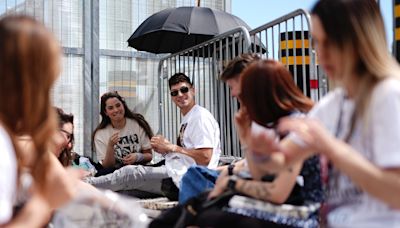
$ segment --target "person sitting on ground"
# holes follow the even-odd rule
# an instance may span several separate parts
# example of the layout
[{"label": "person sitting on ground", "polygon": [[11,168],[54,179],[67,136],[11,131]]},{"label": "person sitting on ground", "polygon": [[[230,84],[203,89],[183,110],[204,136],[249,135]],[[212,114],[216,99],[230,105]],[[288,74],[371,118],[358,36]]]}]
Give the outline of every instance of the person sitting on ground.
[{"label": "person sitting on ground", "polygon": [[[173,101],[179,108],[183,116],[179,133],[177,144],[172,143],[160,135],[154,136],[151,140],[151,145],[155,152],[165,155],[166,159],[153,166],[135,165],[131,165],[125,166],[108,175],[97,177],[87,178],[86,181],[96,187],[110,189],[116,191],[133,189],[163,195],[161,188],[162,180],[170,177],[174,177],[176,187],[179,187],[180,176],[186,170],[175,170],[179,167],[174,167],[174,162],[178,161],[187,161],[190,163],[216,168],[217,166],[220,154],[220,136],[219,125],[210,112],[204,108],[196,104],[194,96],[195,90],[189,78],[184,73],[176,73],[169,80],[170,93]],[[166,166],[171,166],[171,172],[168,172]]]},{"label": "person sitting on ground", "polygon": [[74,146],[74,118],[73,114],[68,114],[64,112],[62,108],[54,107],[58,115],[59,125],[59,131],[66,141],[66,145],[62,147],[60,151],[54,151],[54,153],[60,162],[64,167],[70,167],[70,166],[81,169],[87,171],[86,175],[94,175],[97,173],[97,169],[101,169],[102,167],[101,165],[95,162],[90,158],[82,156],[72,151]]},{"label": "person sitting on ground", "polygon": [[[216,180],[219,174],[224,170],[228,170],[228,172],[242,173],[243,175],[250,176],[245,159],[241,159],[241,160],[234,162],[234,164],[218,166],[216,169],[209,169],[203,166],[191,166],[182,178],[181,185],[181,191],[179,193],[179,203],[183,204],[189,199],[196,196],[205,191],[213,189]],[[230,89],[231,97],[238,98],[240,91],[240,75],[245,68],[250,64],[261,59],[261,58],[258,54],[250,53],[245,53],[236,57],[227,64],[219,78],[226,83]]]},{"label": "person sitting on ground", "polygon": [[66,167],[71,166],[72,162],[72,151],[74,144],[74,122],[73,124],[74,117],[72,114],[68,114],[64,112],[61,108],[55,107],[55,109],[58,115],[59,121],[59,129],[65,139],[67,143],[66,146],[63,147],[61,151],[57,151],[56,154],[55,154],[63,166]]},{"label": "person sitting on ground", "polygon": [[116,92],[108,92],[102,95],[100,106],[101,121],[93,133],[93,146],[97,155],[97,159],[104,169],[98,170],[97,176],[105,175],[112,172],[126,165],[139,164],[146,164],[152,160],[152,152],[150,142],[153,132],[150,126],[141,114],[133,113],[128,107],[124,99]]},{"label": "person sitting on ground", "polygon": [[[263,60],[250,65],[241,76],[241,91],[239,97],[242,107],[235,116],[235,122],[241,122],[242,128],[238,128],[239,135],[244,148],[249,169],[251,170],[263,158],[249,157],[252,153],[247,153],[246,145],[248,144],[246,137],[243,134],[244,131],[249,131],[251,127],[259,127],[258,125],[265,127],[273,135],[275,134],[273,129],[281,118],[287,116],[295,117],[302,116],[312,108],[313,102],[301,92],[301,91],[295,84],[290,73],[283,64],[273,60]],[[315,156],[303,162],[296,163],[287,169],[273,175],[267,174],[260,179],[252,180],[248,180],[237,178],[233,175],[229,176],[225,171],[218,179],[215,187],[208,197],[213,198],[219,195],[225,190],[230,188],[242,194],[264,201],[271,202],[275,204],[306,205],[314,205],[322,202],[323,198],[322,185],[320,175],[319,157]],[[224,213],[226,221],[233,224],[237,221],[247,219],[250,217],[263,219],[269,225],[304,227],[306,223],[308,227],[318,227],[319,222],[318,217],[320,212],[316,210],[306,219],[293,219],[287,222],[284,215],[270,213],[257,217],[254,211],[247,213],[242,208],[232,208],[228,211],[233,213]],[[237,214],[247,215],[248,217],[236,217]]]},{"label": "person sitting on ground", "polygon": [[[52,137],[57,134],[57,123],[56,114],[51,104],[50,92],[60,72],[61,48],[52,34],[41,24],[29,16],[5,16],[0,21],[0,96],[4,99],[3,104],[0,108],[0,149],[2,156],[0,163],[0,227],[42,227],[48,222],[53,210],[63,206],[73,198],[77,190],[75,186],[79,180],[70,173],[66,172],[50,151],[58,150],[61,145],[59,138]],[[24,150],[19,143],[19,137],[28,139],[31,150]]]},{"label": "person sitting on ground", "polygon": [[399,227],[400,223],[400,114],[400,66],[388,51],[383,20],[376,0],[318,0],[311,12],[312,35],[320,65],[331,79],[341,85],[323,97],[306,118],[290,118],[280,121],[277,130],[281,132],[292,132],[276,146],[268,135],[258,132],[248,132],[249,152],[265,158],[254,170],[254,176],[274,172],[318,153],[326,157],[330,163],[327,167],[329,171],[327,188],[326,209],[322,215],[327,220],[327,227]]}]

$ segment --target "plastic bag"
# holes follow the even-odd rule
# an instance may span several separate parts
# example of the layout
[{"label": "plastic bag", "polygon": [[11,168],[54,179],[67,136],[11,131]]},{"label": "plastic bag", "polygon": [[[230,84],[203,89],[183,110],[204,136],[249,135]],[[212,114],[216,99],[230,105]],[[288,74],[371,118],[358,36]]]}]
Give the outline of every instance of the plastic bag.
[{"label": "plastic bag", "polygon": [[79,167],[83,168],[84,170],[89,171],[92,175],[93,177],[97,172],[96,168],[92,165],[89,159],[85,157],[80,157],[79,160]]},{"label": "plastic bag", "polygon": [[196,164],[196,162],[190,157],[186,155],[178,153],[167,153],[165,157],[165,164],[167,171],[169,177],[171,177],[175,185],[179,188],[180,188],[180,183],[182,176],[186,173],[188,168],[191,166]]},{"label": "plastic bag", "polygon": [[57,228],[77,228],[97,227],[140,228],[144,228],[148,226],[150,220],[144,212],[144,210],[137,201],[137,198],[129,198],[108,190],[104,191],[100,191],[96,193],[91,192],[86,194],[82,193],[73,201],[62,208],[56,211],[51,223]]},{"label": "plastic bag", "polygon": [[73,160],[72,165],[72,166],[77,168],[85,170],[89,172],[90,172],[90,176],[95,176],[96,172],[97,174],[97,170],[96,168],[89,159],[89,158],[77,155],[74,155],[77,157]]}]

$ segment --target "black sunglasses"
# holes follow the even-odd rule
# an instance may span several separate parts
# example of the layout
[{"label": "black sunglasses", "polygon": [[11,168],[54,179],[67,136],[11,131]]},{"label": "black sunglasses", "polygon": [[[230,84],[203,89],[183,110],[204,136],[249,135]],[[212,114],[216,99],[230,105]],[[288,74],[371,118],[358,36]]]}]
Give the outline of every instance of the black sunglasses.
[{"label": "black sunglasses", "polygon": [[170,94],[170,95],[174,97],[175,96],[177,96],[179,91],[183,94],[187,93],[189,90],[189,88],[185,86],[182,87],[178,90],[171,91]]}]

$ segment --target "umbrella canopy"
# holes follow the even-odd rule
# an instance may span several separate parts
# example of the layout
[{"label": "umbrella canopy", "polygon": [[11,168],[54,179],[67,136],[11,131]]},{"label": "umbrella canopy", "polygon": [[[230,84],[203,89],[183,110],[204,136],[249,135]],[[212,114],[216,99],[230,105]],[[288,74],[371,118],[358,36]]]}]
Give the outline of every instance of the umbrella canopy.
[{"label": "umbrella canopy", "polygon": [[154,14],[145,20],[135,31],[128,40],[128,45],[138,50],[154,53],[174,53],[201,43],[210,39],[217,35],[228,31],[240,26],[243,26],[250,30],[250,28],[246,23],[239,18],[226,12],[205,7],[180,7],[174,8],[166,9]]}]

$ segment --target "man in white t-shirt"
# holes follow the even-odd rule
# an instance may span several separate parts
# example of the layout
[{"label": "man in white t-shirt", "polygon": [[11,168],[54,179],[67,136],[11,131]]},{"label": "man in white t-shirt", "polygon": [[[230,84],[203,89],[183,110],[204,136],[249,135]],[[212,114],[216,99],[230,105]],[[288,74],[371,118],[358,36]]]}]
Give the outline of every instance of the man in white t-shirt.
[{"label": "man in white t-shirt", "polygon": [[179,108],[183,116],[178,138],[178,143],[174,144],[170,142],[162,136],[154,136],[151,140],[151,145],[156,152],[163,154],[166,158],[165,165],[155,166],[130,165],[125,166],[111,174],[95,178],[89,178],[85,181],[97,187],[109,189],[116,191],[125,190],[139,190],[152,193],[161,194],[161,183],[163,179],[171,177],[178,188],[181,176],[185,173],[187,168],[192,164],[204,165],[210,168],[217,168],[220,152],[220,134],[219,125],[210,112],[204,108],[195,104],[194,94],[195,90],[189,78],[184,73],[176,73],[169,80],[170,93],[173,101]]}]

